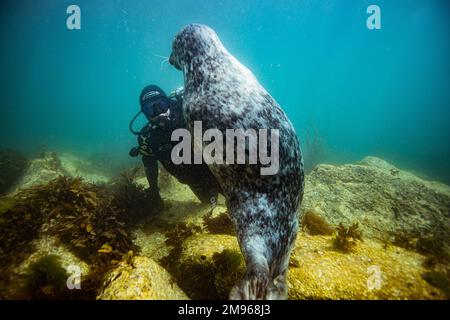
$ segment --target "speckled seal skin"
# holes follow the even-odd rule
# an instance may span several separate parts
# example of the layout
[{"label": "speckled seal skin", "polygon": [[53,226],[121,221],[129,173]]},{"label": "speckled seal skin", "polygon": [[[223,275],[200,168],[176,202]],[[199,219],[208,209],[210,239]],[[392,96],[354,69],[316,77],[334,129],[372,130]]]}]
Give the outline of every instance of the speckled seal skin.
[{"label": "speckled seal skin", "polygon": [[[203,131],[212,128],[218,129],[225,134],[225,129],[279,129],[279,172],[273,175],[260,175],[261,164],[211,164],[210,168],[224,190],[227,206],[234,222],[238,240],[246,261],[246,273],[230,292],[230,299],[287,299],[286,275],[291,251],[298,229],[298,216],[297,211],[303,195],[304,179],[302,157],[298,139],[292,124],[278,104],[260,84],[252,73],[227,51],[214,31],[206,25],[190,24],[183,28],[174,38],[170,63],[184,73],[185,91],[183,110],[189,128],[192,133],[194,121],[202,121]],[[270,138],[267,148],[270,152]]]}]

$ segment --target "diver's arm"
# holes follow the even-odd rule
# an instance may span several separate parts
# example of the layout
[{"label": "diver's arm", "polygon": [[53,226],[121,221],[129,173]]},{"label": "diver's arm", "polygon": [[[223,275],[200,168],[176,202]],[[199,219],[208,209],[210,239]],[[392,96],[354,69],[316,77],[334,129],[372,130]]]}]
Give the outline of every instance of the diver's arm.
[{"label": "diver's arm", "polygon": [[158,164],[157,160],[155,156],[148,156],[142,155],[142,159],[144,166],[147,179],[149,183],[149,186],[151,190],[158,190]]}]

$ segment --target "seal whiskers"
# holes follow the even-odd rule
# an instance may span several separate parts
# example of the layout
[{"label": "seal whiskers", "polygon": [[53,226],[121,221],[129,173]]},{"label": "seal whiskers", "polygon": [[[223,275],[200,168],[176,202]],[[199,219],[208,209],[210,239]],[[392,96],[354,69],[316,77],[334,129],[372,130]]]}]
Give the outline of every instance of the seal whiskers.
[{"label": "seal whiskers", "polygon": [[153,55],[155,56],[162,59],[162,61],[160,63],[160,68],[163,69],[163,67],[167,65],[169,62],[169,57],[164,56],[156,54]]}]

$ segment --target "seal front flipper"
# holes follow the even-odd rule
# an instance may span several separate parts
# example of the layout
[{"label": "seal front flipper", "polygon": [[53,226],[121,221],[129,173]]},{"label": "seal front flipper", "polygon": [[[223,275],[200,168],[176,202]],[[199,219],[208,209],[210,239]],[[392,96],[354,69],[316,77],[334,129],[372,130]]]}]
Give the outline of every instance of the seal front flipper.
[{"label": "seal front flipper", "polygon": [[236,197],[230,196],[231,201],[229,203],[230,213],[234,221],[239,243],[246,262],[246,271],[242,279],[231,290],[229,297],[234,300],[287,299],[287,292],[286,277],[291,249],[295,239],[298,228],[298,220],[282,209],[283,196],[279,201],[269,202],[266,194],[243,191]]},{"label": "seal front flipper", "polygon": [[[275,278],[271,276],[267,265],[261,264],[252,264],[247,266],[247,271],[243,277],[232,289],[229,296],[229,300],[283,300],[287,299],[286,272],[275,277]],[[260,257],[258,260],[262,260]]]}]

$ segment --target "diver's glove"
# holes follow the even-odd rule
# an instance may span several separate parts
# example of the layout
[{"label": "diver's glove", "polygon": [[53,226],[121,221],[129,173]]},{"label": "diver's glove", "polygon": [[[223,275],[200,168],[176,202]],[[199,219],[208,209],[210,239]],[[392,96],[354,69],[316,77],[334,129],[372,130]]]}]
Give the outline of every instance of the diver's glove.
[{"label": "diver's glove", "polygon": [[133,147],[129,152],[129,156],[133,157],[137,157],[139,154],[139,147]]}]

